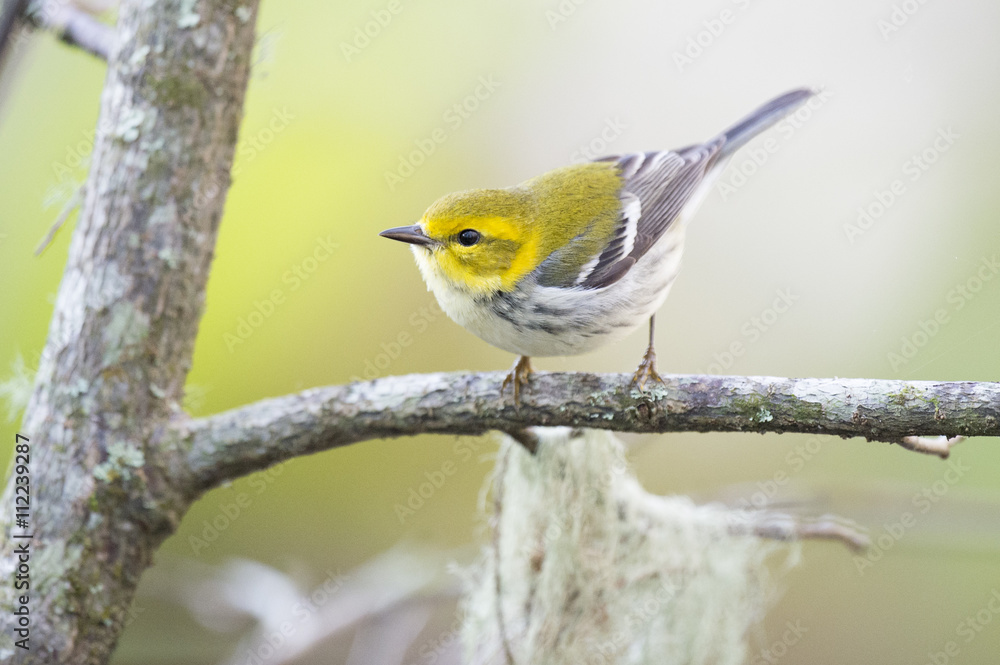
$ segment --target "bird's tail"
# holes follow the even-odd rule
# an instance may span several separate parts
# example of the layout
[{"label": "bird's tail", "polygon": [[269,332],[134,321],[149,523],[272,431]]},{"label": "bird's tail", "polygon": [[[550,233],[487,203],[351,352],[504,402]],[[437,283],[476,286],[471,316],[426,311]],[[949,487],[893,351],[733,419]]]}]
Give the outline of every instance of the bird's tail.
[{"label": "bird's tail", "polygon": [[815,94],[814,90],[805,88],[790,91],[770,101],[754,111],[734,125],[722,133],[725,142],[718,156],[718,162],[723,163],[736,151],[757,135],[777,123],[788,114]]}]

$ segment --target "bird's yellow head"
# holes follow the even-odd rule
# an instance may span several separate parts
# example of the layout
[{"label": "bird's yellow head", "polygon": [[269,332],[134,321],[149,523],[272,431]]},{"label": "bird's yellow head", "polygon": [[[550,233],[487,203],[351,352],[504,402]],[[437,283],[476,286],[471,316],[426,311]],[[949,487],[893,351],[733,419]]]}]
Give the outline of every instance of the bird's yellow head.
[{"label": "bird's yellow head", "polygon": [[432,291],[443,285],[472,296],[515,290],[518,282],[558,251],[558,260],[547,276],[559,282],[572,282],[582,267],[606,245],[612,235],[620,213],[621,176],[614,163],[592,162],[557,169],[507,189],[479,189],[447,195],[431,205],[417,224],[383,231],[380,235],[412,244],[419,268]]},{"label": "bird's yellow head", "polygon": [[535,208],[530,191],[514,189],[479,189],[447,195],[432,204],[417,224],[385,230],[379,235],[410,243],[422,272],[429,282],[436,278],[443,278],[455,287],[473,294],[484,294],[512,290],[519,280],[536,268],[544,257],[540,255],[539,226],[532,224]]}]

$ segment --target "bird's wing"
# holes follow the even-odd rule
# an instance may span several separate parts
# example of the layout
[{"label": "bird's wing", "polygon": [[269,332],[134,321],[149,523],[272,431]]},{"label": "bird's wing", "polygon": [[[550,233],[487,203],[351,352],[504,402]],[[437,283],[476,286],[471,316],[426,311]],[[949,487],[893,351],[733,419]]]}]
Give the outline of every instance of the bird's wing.
[{"label": "bird's wing", "polygon": [[614,161],[620,169],[623,185],[621,194],[622,210],[616,231],[608,245],[590,262],[585,265],[576,281],[576,285],[585,288],[602,288],[614,283],[628,271],[670,227],[716,160],[724,140],[717,139],[708,143],[691,146],[675,151],[662,151],[609,156],[596,161]]}]

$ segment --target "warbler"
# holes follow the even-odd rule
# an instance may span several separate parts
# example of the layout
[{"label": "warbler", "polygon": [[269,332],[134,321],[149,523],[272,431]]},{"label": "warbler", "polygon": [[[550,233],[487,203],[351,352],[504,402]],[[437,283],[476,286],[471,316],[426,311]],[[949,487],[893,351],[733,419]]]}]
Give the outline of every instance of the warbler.
[{"label": "warbler", "polygon": [[641,391],[649,379],[660,380],[655,368],[654,319],[679,272],[686,224],[733,153],[812,96],[813,90],[797,89],[775,98],[707,142],[673,150],[614,155],[559,168],[509,188],[472,190],[446,195],[431,205],[416,224],[383,230],[379,235],[410,244],[423,279],[449,317],[487,342],[519,356],[500,389],[512,386],[515,402],[531,376],[530,357],[580,355],[621,338],[649,319],[649,344],[632,380]]}]

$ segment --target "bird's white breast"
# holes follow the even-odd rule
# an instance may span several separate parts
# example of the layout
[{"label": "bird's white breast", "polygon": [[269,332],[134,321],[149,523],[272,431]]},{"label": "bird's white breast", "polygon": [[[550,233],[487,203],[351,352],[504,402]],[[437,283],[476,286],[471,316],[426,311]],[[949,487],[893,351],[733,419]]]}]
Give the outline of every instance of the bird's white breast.
[{"label": "bird's white breast", "polygon": [[527,277],[514,291],[490,297],[476,296],[447,279],[426,249],[413,247],[417,263],[426,283],[447,315],[468,330],[494,346],[516,354],[538,357],[576,355],[588,352],[622,338],[649,319],[664,301],[679,269],[684,231],[682,223],[670,230],[619,280],[610,286],[598,289],[542,287]]}]

